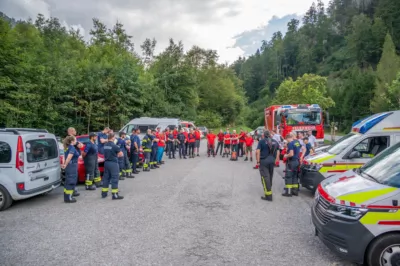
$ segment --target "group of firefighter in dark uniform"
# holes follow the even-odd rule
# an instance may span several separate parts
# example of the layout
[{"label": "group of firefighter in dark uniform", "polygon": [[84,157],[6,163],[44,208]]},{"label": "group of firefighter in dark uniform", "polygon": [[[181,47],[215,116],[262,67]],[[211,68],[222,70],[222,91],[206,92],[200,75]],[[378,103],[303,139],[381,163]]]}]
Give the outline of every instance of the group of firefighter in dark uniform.
[{"label": "group of firefighter in dark uniform", "polygon": [[[175,159],[176,150],[178,150],[180,158],[195,158],[195,151],[199,157],[200,138],[200,134],[199,130],[190,129],[189,134],[182,128],[179,133],[177,129],[171,130],[168,128],[163,131],[159,128],[155,129],[148,129],[142,140],[139,137],[140,129],[133,129],[128,139],[125,132],[120,132],[118,138],[107,126],[102,132],[89,134],[89,140],[84,146],[76,140],[76,131],[73,127],[68,129],[68,136],[63,140],[64,150],[65,150],[64,161],[61,166],[65,171],[64,203],[76,203],[76,198],[81,194],[76,190],[76,186],[78,179],[78,158],[82,155],[84,163],[86,175],[85,186],[87,190],[96,190],[96,188],[102,187],[101,198],[107,198],[109,190],[109,186],[111,183],[111,192],[113,200],[123,199],[123,196],[119,195],[118,185],[119,181],[128,178],[132,178],[139,173],[138,166],[143,166],[143,171],[149,171],[160,167],[164,162],[162,160],[164,152],[167,153],[170,159]],[[100,172],[98,166],[98,154],[104,155],[104,171],[103,178],[100,177]],[[144,158],[140,162],[140,157]]]}]

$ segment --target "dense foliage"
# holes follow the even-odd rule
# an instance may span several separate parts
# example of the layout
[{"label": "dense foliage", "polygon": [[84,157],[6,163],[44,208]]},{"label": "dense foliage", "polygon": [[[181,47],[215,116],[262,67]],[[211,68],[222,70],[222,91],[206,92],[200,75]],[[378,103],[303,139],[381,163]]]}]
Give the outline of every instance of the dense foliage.
[{"label": "dense foliage", "polygon": [[181,42],[177,43],[171,39],[169,45],[161,54],[153,56],[157,41],[148,39],[136,50],[131,37],[125,31],[121,23],[116,23],[111,30],[97,19],[93,19],[93,27],[90,33],[91,39],[87,44],[77,30],[68,30],[62,26],[57,18],[46,19],[40,14],[35,21],[23,22],[0,18],[0,125],[11,127],[24,127],[45,128],[59,134],[63,134],[68,126],[75,126],[80,134],[107,126],[118,130],[131,119],[141,116],[176,117],[183,119],[194,120],[209,127],[215,127],[227,124],[242,123],[240,115],[247,101],[241,82],[231,68],[217,63],[218,56],[215,51],[193,47],[185,53]]},{"label": "dense foliage", "polygon": [[[345,130],[356,120],[376,112],[399,109],[400,105],[399,73],[400,69],[400,62],[397,54],[400,50],[400,0],[331,0],[327,10],[321,0],[313,4],[303,18],[302,23],[294,18],[289,22],[285,36],[280,32],[275,33],[270,41],[264,41],[259,50],[248,58],[240,58],[231,66],[242,81],[251,106],[247,111],[247,119],[253,128],[263,124],[263,108],[269,104],[278,103],[292,104],[297,103],[319,103],[329,110],[331,120],[339,122],[341,130]],[[314,82],[315,84],[306,88],[299,83],[308,85]]]}]

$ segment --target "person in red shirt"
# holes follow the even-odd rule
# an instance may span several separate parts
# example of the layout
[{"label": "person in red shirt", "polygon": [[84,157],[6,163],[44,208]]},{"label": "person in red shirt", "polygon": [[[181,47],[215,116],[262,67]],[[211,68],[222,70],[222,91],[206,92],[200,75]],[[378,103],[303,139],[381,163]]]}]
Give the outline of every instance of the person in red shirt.
[{"label": "person in red shirt", "polygon": [[224,159],[225,155],[228,157],[229,157],[231,145],[231,136],[229,132],[229,130],[227,130],[225,135],[224,136],[224,145],[225,151],[223,157]]},{"label": "person in red shirt", "polygon": [[254,141],[251,135],[250,137],[250,134],[247,134],[247,137],[245,138],[246,152],[246,156],[244,161],[248,161],[248,155],[250,152],[250,161],[254,161],[252,159],[252,148]]},{"label": "person in red shirt", "polygon": [[216,152],[217,155],[218,153],[219,147],[220,149],[220,155],[222,155],[223,150],[224,138],[224,134],[222,129],[220,129],[220,131],[217,136],[218,142]]},{"label": "person in red shirt", "polygon": [[195,135],[195,152],[197,152],[197,156],[200,156],[199,153],[200,142],[201,138],[201,134],[198,128],[196,128]]},{"label": "person in red shirt", "polygon": [[190,129],[190,133],[188,135],[189,151],[189,158],[194,158],[194,152],[196,140],[195,134],[193,129]]},{"label": "person in red shirt", "polygon": [[214,158],[216,154],[215,151],[215,140],[217,136],[211,132],[213,131],[211,129],[207,135],[208,145],[208,157],[210,157],[211,151],[213,156]]},{"label": "person in red shirt", "polygon": [[238,135],[239,140],[238,153],[238,157],[243,157],[244,153],[244,148],[245,144],[246,134],[243,130],[242,128],[240,131],[239,137]]},{"label": "person in red shirt", "polygon": [[237,160],[239,139],[238,137],[240,137],[236,134],[236,130],[233,130],[233,132],[231,136],[231,148],[232,152],[236,152],[236,158],[232,160],[238,161]]},{"label": "person in red shirt", "polygon": [[158,144],[157,159],[157,164],[160,165],[164,163],[164,161],[162,161],[162,159],[164,152],[166,140],[165,142],[165,136],[164,132],[160,132],[158,127],[157,131],[158,130],[156,134],[156,138],[160,139],[159,140]]}]

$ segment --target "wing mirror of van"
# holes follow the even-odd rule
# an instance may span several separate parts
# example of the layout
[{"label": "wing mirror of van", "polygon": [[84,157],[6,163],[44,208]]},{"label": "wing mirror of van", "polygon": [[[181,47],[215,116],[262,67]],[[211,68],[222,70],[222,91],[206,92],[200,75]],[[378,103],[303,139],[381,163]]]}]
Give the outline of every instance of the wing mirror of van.
[{"label": "wing mirror of van", "polygon": [[362,158],[361,157],[361,153],[358,151],[352,151],[348,157],[350,159]]}]

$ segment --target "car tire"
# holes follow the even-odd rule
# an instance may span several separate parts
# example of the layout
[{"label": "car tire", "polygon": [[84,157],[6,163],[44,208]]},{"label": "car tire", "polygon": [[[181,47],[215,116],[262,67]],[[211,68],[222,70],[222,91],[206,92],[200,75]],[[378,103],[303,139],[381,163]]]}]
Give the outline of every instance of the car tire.
[{"label": "car tire", "polygon": [[[382,258],[384,252],[387,251],[390,255],[390,251],[391,249],[393,253],[393,249],[389,248],[391,247],[396,247],[395,255],[393,255],[390,257],[396,256],[396,262],[399,263],[400,259],[400,252],[398,251],[400,247],[400,234],[398,233],[391,233],[382,236],[373,241],[367,251],[366,257],[366,261],[367,265],[372,266],[377,265],[381,265],[381,256]],[[397,263],[393,264],[391,265],[397,265],[395,264]]]},{"label": "car tire", "polygon": [[12,205],[13,201],[13,200],[10,195],[6,188],[1,185],[0,186],[0,211],[6,210],[7,209]]}]

